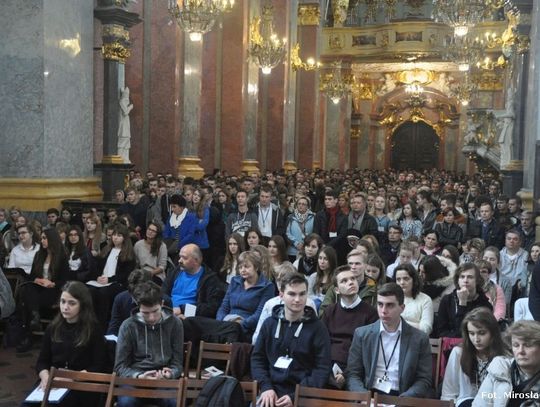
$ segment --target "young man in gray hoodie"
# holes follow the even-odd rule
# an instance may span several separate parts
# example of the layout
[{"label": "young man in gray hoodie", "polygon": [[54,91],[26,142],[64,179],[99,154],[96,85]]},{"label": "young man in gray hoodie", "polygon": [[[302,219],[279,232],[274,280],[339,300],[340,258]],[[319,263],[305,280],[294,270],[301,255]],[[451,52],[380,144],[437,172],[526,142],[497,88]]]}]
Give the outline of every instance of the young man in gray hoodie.
[{"label": "young man in gray hoodie", "polygon": [[[146,282],[139,285],[134,292],[134,296],[139,306],[138,310],[134,310],[131,317],[122,323],[118,337],[114,370],[119,376],[149,379],[178,379],[181,375],[183,363],[183,326],[181,321],[173,315],[172,310],[163,306],[160,287],[152,282]],[[117,407],[127,407],[142,406],[146,400],[123,396],[118,398]],[[175,399],[162,399],[160,406],[175,406]]]}]

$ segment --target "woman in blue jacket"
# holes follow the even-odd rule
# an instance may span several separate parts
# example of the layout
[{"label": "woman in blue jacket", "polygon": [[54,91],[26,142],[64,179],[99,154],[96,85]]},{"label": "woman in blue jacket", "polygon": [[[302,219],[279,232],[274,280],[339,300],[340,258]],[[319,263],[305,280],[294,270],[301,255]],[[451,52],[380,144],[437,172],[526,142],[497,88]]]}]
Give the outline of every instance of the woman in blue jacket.
[{"label": "woman in blue jacket", "polygon": [[238,269],[239,275],[233,277],[222,303],[217,314],[217,320],[222,321],[231,321],[240,324],[245,341],[251,342],[251,336],[253,335],[263,308],[266,301],[274,297],[274,286],[261,272],[261,260],[258,254],[254,252],[248,251],[240,254],[238,262]]},{"label": "woman in blue jacket", "polygon": [[172,257],[176,258],[180,249],[187,244],[191,243],[195,243],[195,233],[198,221],[195,214],[188,211],[186,200],[182,195],[173,195],[169,200],[172,213],[165,226],[163,236],[168,248],[168,254]]}]

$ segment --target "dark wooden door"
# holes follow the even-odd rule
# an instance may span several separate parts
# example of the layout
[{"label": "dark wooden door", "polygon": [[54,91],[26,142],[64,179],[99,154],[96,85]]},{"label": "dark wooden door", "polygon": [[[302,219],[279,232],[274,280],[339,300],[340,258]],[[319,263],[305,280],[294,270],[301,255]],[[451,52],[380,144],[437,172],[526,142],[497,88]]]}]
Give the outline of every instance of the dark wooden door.
[{"label": "dark wooden door", "polygon": [[426,123],[420,121],[416,123],[411,122],[407,122],[396,129],[392,137],[391,144],[391,167],[397,169],[409,169],[420,170],[438,168],[440,141],[434,129]]}]

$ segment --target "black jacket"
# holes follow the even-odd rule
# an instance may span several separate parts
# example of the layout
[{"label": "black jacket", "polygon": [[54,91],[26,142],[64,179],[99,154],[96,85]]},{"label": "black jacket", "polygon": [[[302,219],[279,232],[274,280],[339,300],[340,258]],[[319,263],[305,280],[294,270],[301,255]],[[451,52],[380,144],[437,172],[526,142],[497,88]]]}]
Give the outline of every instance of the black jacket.
[{"label": "black jacket", "polygon": [[[197,293],[196,316],[202,316],[210,318],[215,318],[218,310],[224,297],[226,290],[226,285],[219,279],[218,275],[208,268],[203,265],[203,274],[199,280],[197,288]],[[162,293],[170,298],[172,297],[172,290],[177,278],[184,270],[178,267],[173,272],[168,274],[162,286]]]},{"label": "black jacket", "polygon": [[452,245],[457,248],[459,243],[463,243],[463,230],[460,226],[455,223],[450,224],[443,222],[435,225],[435,230],[439,235],[439,246],[443,247],[446,245]]},{"label": "black jacket", "polygon": [[[314,221],[313,233],[319,234],[325,243],[329,243],[332,239],[330,237],[328,229],[328,223],[329,219],[325,209],[324,209],[316,213]],[[347,216],[343,212],[339,211],[336,216],[336,227],[337,237],[344,236],[347,230]]]},{"label": "black jacket", "polygon": [[461,324],[466,314],[473,309],[480,307],[486,307],[492,310],[492,306],[487,298],[484,294],[480,294],[475,300],[468,302],[466,306],[459,306],[456,290],[445,296],[441,300],[438,315],[435,325],[435,337],[448,337],[461,338]]},{"label": "black jacket", "polygon": [[[500,249],[504,246],[505,232],[499,223],[499,222],[494,219],[487,225],[487,238],[483,240],[485,240],[486,246],[494,246]],[[482,221],[477,221],[472,223],[469,229],[469,238],[475,238],[473,237],[483,238],[482,227]]]}]

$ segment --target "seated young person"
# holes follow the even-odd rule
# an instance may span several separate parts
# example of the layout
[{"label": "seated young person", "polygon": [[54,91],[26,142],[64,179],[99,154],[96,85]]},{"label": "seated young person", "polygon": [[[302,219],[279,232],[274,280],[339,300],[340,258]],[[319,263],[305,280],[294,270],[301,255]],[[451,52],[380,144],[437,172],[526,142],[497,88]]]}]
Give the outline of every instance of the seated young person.
[{"label": "seated young person", "polygon": [[[162,294],[159,286],[152,282],[146,282],[139,285],[135,290],[134,294],[140,309],[128,319],[122,323],[118,337],[114,370],[119,376],[150,379],[154,378],[175,380],[179,378],[183,369],[183,326],[181,320],[175,317],[170,309],[163,306]],[[132,407],[144,405],[147,400],[125,396],[119,396],[117,402],[118,407]],[[160,406],[175,406],[177,401],[173,399],[161,399]]]},{"label": "seated young person", "polygon": [[396,283],[387,283],[377,293],[377,309],[379,317],[379,321],[369,325],[356,329],[354,335],[348,358],[346,371],[347,389],[351,391],[365,392],[371,390],[382,393],[407,397],[429,397],[431,393],[432,379],[432,362],[431,349],[427,334],[411,326],[400,317],[405,307],[403,290]]},{"label": "seated young person", "polygon": [[297,383],[305,386],[323,388],[327,381],[330,371],[331,364],[329,335],[324,325],[316,316],[312,308],[306,307],[307,295],[307,279],[301,274],[297,273],[289,276],[281,281],[280,292],[283,301],[283,305],[278,305],[274,308],[273,315],[264,322],[251,356],[252,377],[259,383],[261,393],[257,405],[263,407],[293,407],[295,387]]},{"label": "seated young person", "polygon": [[[255,344],[263,324],[266,319],[272,316],[273,308],[277,305],[283,304],[282,296],[278,295],[270,299],[265,303],[257,324],[255,331],[252,337],[252,344]],[[285,278],[292,274],[297,273],[296,269],[290,264],[285,267],[282,267],[279,274],[276,275],[276,284],[279,288],[281,285],[281,281]],[[317,315],[317,309],[315,304],[312,300],[308,298],[307,302],[307,306],[312,308]]]},{"label": "seated young person", "polygon": [[473,402],[472,407],[489,407],[493,406],[512,407],[537,406],[540,398],[540,321],[518,321],[508,328],[506,333],[510,339],[513,358],[498,356],[493,359],[487,369],[487,376],[483,381]]},{"label": "seated young person", "polygon": [[498,323],[492,312],[485,308],[476,308],[466,315],[462,324],[463,343],[453,348],[446,367],[441,398],[443,400],[454,400],[456,407],[466,407],[470,406],[487,374],[487,368],[495,356],[509,356],[509,350],[503,341]]},{"label": "seated young person", "polygon": [[[96,319],[92,305],[92,299],[88,289],[82,282],[72,281],[65,284],[62,289],[59,303],[60,311],[47,328],[43,337],[41,349],[36,365],[36,370],[39,376],[40,382],[39,386],[44,389],[49,378],[49,372],[51,367],[81,371],[102,372],[105,367],[106,359],[106,350],[104,338]],[[60,406],[66,407],[93,406],[98,405],[98,401],[88,393],[70,391],[61,401]]]},{"label": "seated young person", "polygon": [[359,285],[358,278],[348,265],[338,267],[334,272],[333,279],[334,289],[339,296],[339,302],[329,305],[321,319],[326,326],[330,335],[332,363],[338,366],[341,373],[332,373],[329,381],[331,385],[339,388],[343,388],[345,383],[345,378],[343,373],[346,369],[349,350],[351,345],[355,329],[372,323],[378,320],[377,310],[361,299],[359,295]]},{"label": "seated young person", "polygon": [[29,278],[30,282],[22,286],[19,293],[18,312],[26,330],[26,335],[16,349],[20,352],[24,352],[30,349],[31,345],[30,331],[41,331],[40,311],[50,307],[58,302],[63,284],[69,279],[69,269],[67,257],[65,249],[61,242],[58,232],[53,228],[44,230],[41,234],[41,246],[34,258],[31,271]]},{"label": "seated young person", "polygon": [[402,288],[405,296],[405,309],[401,316],[404,320],[412,326],[424,332],[429,335],[432,331],[434,314],[433,309],[433,304],[431,299],[428,295],[421,292],[421,284],[419,276],[416,270],[412,264],[405,264],[398,266],[395,270],[394,279],[398,285]]},{"label": "seated young person", "polygon": [[482,287],[483,283],[478,267],[473,263],[465,263],[458,268],[454,277],[455,290],[442,298],[439,309],[435,332],[436,337],[450,337],[457,338],[461,337],[461,324],[466,314],[472,310],[479,307],[486,307],[492,310],[492,306],[485,295]]}]

